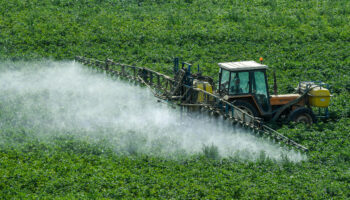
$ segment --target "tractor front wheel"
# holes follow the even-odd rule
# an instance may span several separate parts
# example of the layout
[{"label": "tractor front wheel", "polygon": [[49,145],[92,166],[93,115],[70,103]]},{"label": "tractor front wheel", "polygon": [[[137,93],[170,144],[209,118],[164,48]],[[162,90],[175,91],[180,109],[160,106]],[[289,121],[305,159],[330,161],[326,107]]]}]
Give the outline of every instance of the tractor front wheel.
[{"label": "tractor front wheel", "polygon": [[311,109],[305,107],[301,107],[296,109],[290,113],[288,119],[289,121],[293,121],[297,123],[302,123],[310,125],[313,123],[316,123],[316,118]]}]

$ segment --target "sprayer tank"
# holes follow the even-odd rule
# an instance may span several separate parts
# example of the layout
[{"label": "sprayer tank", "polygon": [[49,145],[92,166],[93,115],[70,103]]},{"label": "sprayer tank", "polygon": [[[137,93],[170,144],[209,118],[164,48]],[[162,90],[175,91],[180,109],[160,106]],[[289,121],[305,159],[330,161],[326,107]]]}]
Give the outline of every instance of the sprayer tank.
[{"label": "sprayer tank", "polygon": [[[207,81],[194,80],[194,84],[193,82],[194,88],[197,88],[205,91],[209,93],[213,93],[213,89],[210,83],[206,82]],[[198,95],[197,99],[196,100],[197,103],[203,103],[209,100],[210,101],[212,101],[213,100],[211,96],[209,99],[206,99],[206,97],[203,93],[199,92]]]},{"label": "sprayer tank", "polygon": [[331,95],[328,89],[321,87],[314,87],[308,94],[309,98],[309,102],[311,106],[318,107],[324,107],[322,108],[328,107],[330,103],[330,99]]}]

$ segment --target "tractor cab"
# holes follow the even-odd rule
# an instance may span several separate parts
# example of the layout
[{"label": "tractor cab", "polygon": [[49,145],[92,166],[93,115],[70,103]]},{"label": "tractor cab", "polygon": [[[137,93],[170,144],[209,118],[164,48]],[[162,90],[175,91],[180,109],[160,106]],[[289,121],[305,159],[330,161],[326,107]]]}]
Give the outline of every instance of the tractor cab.
[{"label": "tractor cab", "polygon": [[230,102],[232,102],[243,109],[247,110],[251,114],[256,116],[260,115],[261,116],[268,115],[271,111],[271,107],[269,99],[268,85],[267,81],[266,72],[267,66],[253,61],[243,61],[241,62],[233,62],[219,63],[220,70],[219,75],[219,83],[218,92],[221,97]]}]

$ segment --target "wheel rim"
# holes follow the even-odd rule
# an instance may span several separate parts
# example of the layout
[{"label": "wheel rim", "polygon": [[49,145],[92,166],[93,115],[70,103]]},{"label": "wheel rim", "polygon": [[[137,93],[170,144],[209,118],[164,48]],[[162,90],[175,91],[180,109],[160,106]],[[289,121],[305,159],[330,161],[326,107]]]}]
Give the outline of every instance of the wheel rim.
[{"label": "wheel rim", "polygon": [[307,114],[305,114],[298,116],[295,120],[295,122],[299,123],[312,124],[312,118],[311,116]]}]

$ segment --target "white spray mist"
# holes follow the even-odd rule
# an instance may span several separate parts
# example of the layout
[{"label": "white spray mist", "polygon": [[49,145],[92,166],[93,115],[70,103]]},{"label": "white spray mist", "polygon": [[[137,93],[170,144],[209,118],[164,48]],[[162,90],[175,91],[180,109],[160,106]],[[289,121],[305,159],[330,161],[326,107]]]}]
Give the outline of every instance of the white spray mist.
[{"label": "white spray mist", "polygon": [[[285,149],[277,145],[251,135],[246,131],[232,126],[218,120],[212,120],[204,116],[191,116],[185,115],[163,103],[157,103],[157,99],[146,89],[102,74],[96,73],[75,62],[60,62],[44,61],[27,63],[21,62],[0,64],[0,100],[2,105],[13,110],[17,125],[34,127],[44,130],[57,130],[67,133],[80,134],[95,140],[105,139],[117,153],[123,153],[127,154],[140,153],[157,156],[174,157],[178,155],[190,155],[201,153],[204,146],[213,145],[217,147],[221,157],[238,156],[245,159],[253,160],[258,159],[262,152],[271,159],[280,160],[283,156],[295,162],[307,159],[299,153]],[[50,131],[42,131],[46,134],[50,134]],[[0,122],[0,127],[4,122]]]}]

